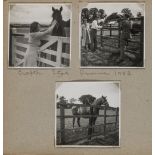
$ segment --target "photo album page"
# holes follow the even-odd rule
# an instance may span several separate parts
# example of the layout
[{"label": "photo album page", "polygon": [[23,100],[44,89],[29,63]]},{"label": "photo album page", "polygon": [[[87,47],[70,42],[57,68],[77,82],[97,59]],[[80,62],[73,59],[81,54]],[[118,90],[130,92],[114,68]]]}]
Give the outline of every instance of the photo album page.
[{"label": "photo album page", "polygon": [[152,29],[151,25],[152,21],[152,0],[146,0],[130,1],[124,0],[120,1],[114,0],[101,0],[97,1],[89,0],[23,0],[4,0],[3,12],[4,22],[4,42],[3,46],[4,74],[4,155],[43,155],[47,154],[56,155],[99,155],[103,154],[110,155],[151,155],[152,137],[152,74]]}]

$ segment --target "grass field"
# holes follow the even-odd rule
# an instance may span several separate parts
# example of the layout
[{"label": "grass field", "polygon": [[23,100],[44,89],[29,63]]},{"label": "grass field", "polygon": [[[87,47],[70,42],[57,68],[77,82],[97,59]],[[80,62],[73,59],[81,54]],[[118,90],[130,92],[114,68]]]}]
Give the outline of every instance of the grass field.
[{"label": "grass field", "polygon": [[[79,128],[77,124],[77,122],[75,122],[75,127],[73,130],[73,119],[71,118],[66,118],[65,121],[65,142],[68,144],[72,144],[72,146],[74,141],[75,143],[75,145],[78,140],[82,140],[83,138],[87,138],[88,133],[88,129],[87,127],[89,124],[89,119],[83,118],[80,119],[81,127]],[[94,134],[99,135],[103,135],[104,133],[104,117],[98,117],[96,121],[96,125],[94,129]],[[60,142],[60,133],[61,135],[60,128],[60,120],[58,117],[56,121],[57,133],[57,143],[59,146]],[[115,124],[107,124],[106,127],[106,133],[108,133],[114,130],[115,130]],[[116,121],[116,118],[114,117],[107,117],[106,119],[107,123],[111,123]],[[116,113],[116,111],[111,110],[107,110],[107,115],[115,115]],[[72,115],[72,113],[71,109],[65,109],[65,115]],[[102,115],[104,115],[104,110],[100,110],[99,114]],[[58,108],[57,110],[57,114],[59,117],[60,113],[60,111]],[[117,126],[118,128],[118,125]]]}]

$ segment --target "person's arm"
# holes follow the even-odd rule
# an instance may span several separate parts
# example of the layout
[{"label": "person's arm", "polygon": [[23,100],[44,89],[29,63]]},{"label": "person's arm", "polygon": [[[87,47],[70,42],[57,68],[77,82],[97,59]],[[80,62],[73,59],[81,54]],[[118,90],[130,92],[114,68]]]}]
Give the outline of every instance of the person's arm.
[{"label": "person's arm", "polygon": [[36,32],[31,34],[32,37],[35,38],[39,39],[52,32],[56,24],[56,21],[53,21],[52,25],[46,30],[42,32],[38,31],[40,32]]},{"label": "person's arm", "polygon": [[98,25],[96,20],[94,20],[93,23],[93,25],[95,29],[99,29],[103,27]]},{"label": "person's arm", "polygon": [[99,18],[98,23],[104,22],[106,20],[104,19],[100,19]]}]

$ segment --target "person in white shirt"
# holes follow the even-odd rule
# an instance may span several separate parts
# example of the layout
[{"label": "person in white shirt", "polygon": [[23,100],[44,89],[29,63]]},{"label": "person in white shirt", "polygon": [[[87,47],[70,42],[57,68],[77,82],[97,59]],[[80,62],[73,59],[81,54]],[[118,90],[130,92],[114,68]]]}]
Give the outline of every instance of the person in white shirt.
[{"label": "person in white shirt", "polygon": [[95,52],[97,48],[97,30],[102,28],[102,26],[98,25],[100,23],[104,21],[104,19],[99,19],[99,15],[97,11],[95,15],[94,14],[94,19],[91,25],[91,33],[90,33],[91,35],[91,39],[92,51]]}]

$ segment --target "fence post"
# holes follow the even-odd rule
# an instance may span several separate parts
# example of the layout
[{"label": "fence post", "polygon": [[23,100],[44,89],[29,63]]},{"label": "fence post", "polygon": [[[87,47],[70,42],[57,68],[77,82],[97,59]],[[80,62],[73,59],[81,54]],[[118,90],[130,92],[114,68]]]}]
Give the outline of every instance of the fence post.
[{"label": "fence post", "polygon": [[112,30],[111,29],[112,25],[110,23],[110,36],[112,36]]},{"label": "fence post", "polygon": [[144,54],[144,17],[141,17],[141,26],[140,39],[140,48],[141,52],[140,55],[142,59],[142,64],[144,60],[143,58]]},{"label": "fence post", "polygon": [[102,44],[103,38],[102,40],[103,36],[102,38],[103,32],[103,27],[101,30],[101,35],[100,33],[101,39],[100,37],[101,45],[100,43],[101,47],[103,47],[103,42]]},{"label": "fence post", "polygon": [[116,118],[115,122],[116,120],[115,124],[115,128],[117,128],[118,116],[119,108],[116,108]]},{"label": "fence post", "polygon": [[104,108],[104,135],[106,135],[106,105]]},{"label": "fence post", "polygon": [[14,28],[12,28],[11,34],[10,38],[11,36],[11,45],[12,59],[12,66],[15,66],[16,64],[15,55],[16,57],[16,49],[15,42],[16,44],[16,39],[14,35],[15,32],[16,34],[16,29]]},{"label": "fence post", "polygon": [[60,117],[61,115],[60,120],[60,134],[61,134],[60,138],[61,136],[60,141],[62,142],[60,142],[62,145],[65,144],[65,130],[64,132],[65,128],[65,117],[64,119],[65,114],[65,110],[63,105],[61,103],[60,108]]},{"label": "fence post", "polygon": [[12,57],[12,28],[10,24],[9,33],[9,66],[13,66]]},{"label": "fence post", "polygon": [[89,122],[88,135],[88,139],[91,140],[92,131],[93,131],[92,127],[93,123],[93,116],[92,118],[93,112],[93,108],[94,107],[90,106],[90,114],[91,116],[89,118]]},{"label": "fence post", "polygon": [[63,43],[61,38],[58,39],[57,50],[57,56],[56,60],[57,64],[57,67],[60,67],[61,65],[62,51],[62,43]]},{"label": "fence post", "polygon": [[118,48],[120,48],[120,40],[121,32],[120,25],[120,21],[118,24]]}]

